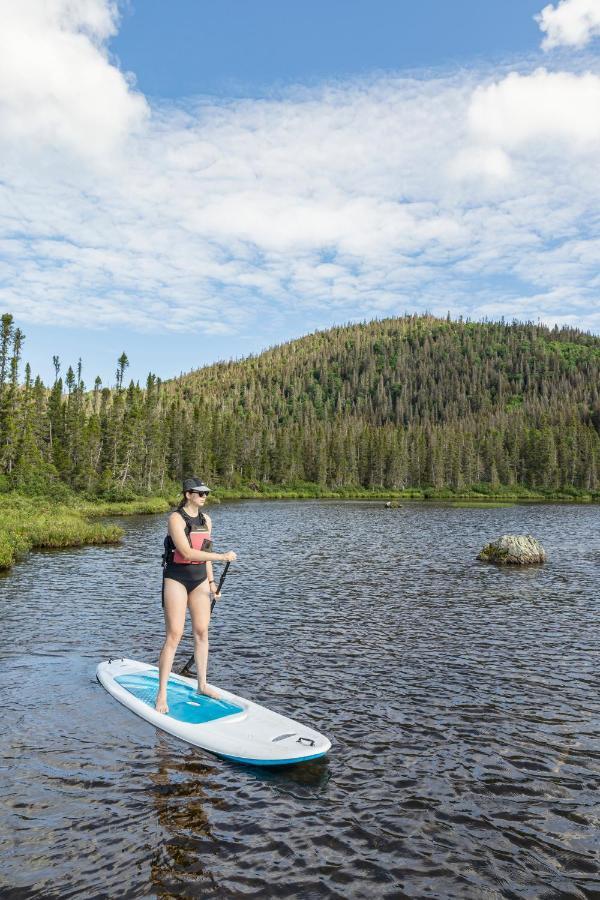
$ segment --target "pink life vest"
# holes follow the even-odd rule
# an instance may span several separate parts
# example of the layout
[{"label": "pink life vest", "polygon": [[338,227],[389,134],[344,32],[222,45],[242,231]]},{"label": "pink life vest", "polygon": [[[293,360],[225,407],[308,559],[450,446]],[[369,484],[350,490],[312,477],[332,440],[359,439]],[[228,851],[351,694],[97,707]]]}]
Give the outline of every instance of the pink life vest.
[{"label": "pink life vest", "polygon": [[[208,547],[204,547],[207,543],[210,547],[212,543],[209,532],[197,532],[191,531],[188,536],[191,547],[196,550],[200,550],[204,549],[210,552]],[[172,560],[174,563],[183,564],[200,565],[204,563],[186,559],[175,547]]]}]

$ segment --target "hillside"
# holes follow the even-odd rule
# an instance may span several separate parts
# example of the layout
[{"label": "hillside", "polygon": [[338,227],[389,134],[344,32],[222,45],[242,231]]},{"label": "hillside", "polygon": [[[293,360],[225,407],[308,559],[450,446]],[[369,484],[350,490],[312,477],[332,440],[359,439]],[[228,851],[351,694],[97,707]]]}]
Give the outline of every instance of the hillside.
[{"label": "hillside", "polygon": [[176,380],[188,397],[218,391],[227,409],[243,412],[259,407],[263,414],[301,421],[306,413],[319,419],[331,419],[341,412],[376,425],[441,424],[521,407],[530,415],[559,412],[566,402],[600,416],[600,338],[572,330],[553,330],[533,325],[455,322],[427,317],[405,317],[337,328],[310,335],[243,360],[205,367]]},{"label": "hillside", "polygon": [[24,384],[17,383],[22,337],[7,315],[3,319],[0,395],[0,461],[5,485],[31,491],[50,482],[106,497],[165,490],[184,474],[196,472],[224,487],[293,485],[309,482],[325,490],[348,489],[392,490],[423,489],[467,491],[477,484],[494,491],[501,486],[570,493],[600,491],[600,338],[579,331],[516,323],[478,323],[421,317],[402,317],[319,332],[242,360],[211,365],[166,383],[149,374],[145,387],[124,383],[127,356],[120,357],[116,387],[87,390],[81,379],[81,367],[68,369],[63,383],[57,360],[57,381],[47,389],[26,367]]},{"label": "hillside", "polygon": [[204,446],[206,453],[212,452],[210,467],[227,480],[241,478],[282,482],[304,479],[329,485],[360,484],[366,487],[450,486],[456,488],[479,482],[557,489],[570,486],[591,490],[598,488],[600,412],[600,338],[574,330],[522,324],[456,322],[425,317],[405,317],[332,329],[291,342],[244,360],[207,367],[180,378],[172,390],[184,401],[192,402],[215,438]]}]

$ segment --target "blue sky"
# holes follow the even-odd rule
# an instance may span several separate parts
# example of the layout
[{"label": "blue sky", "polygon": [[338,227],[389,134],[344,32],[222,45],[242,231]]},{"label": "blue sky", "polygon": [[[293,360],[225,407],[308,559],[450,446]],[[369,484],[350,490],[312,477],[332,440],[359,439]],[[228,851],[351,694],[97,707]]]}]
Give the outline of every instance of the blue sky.
[{"label": "blue sky", "polygon": [[220,0],[214,4],[192,0],[173,0],[166,16],[164,0],[145,0],[133,4],[124,12],[119,32],[110,44],[124,68],[136,73],[139,87],[148,96],[173,99],[207,93],[223,96],[254,96],[293,82],[314,83],[324,79],[363,75],[382,70],[393,71],[468,65],[478,59],[491,60],[536,51],[539,46],[539,29],[533,17],[542,8],[539,0],[422,0],[413,3],[408,0],[305,0],[301,3],[283,3],[279,0]]},{"label": "blue sky", "polygon": [[131,357],[130,376],[142,380],[150,369],[165,379],[217,359],[238,357],[334,324],[412,312],[530,320],[572,325],[600,333],[600,236],[598,232],[600,140],[600,0],[503,0],[324,2],[143,0],[23,0],[18,4],[0,2],[0,147],[4,164],[0,188],[0,309],[12,312],[26,334],[25,357],[48,380],[54,353],[67,365],[82,356],[87,383],[98,373],[110,385],[122,349]]}]

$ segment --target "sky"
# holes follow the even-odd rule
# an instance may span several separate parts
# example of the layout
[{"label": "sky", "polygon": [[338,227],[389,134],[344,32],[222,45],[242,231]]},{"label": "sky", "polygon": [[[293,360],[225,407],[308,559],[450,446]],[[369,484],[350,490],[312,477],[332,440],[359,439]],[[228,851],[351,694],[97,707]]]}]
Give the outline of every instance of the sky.
[{"label": "sky", "polygon": [[239,358],[320,328],[407,313],[531,320],[600,332],[600,0],[559,0],[546,4],[529,0],[336,0],[283,3],[279,0],[18,0],[0,0],[0,312],[11,312],[26,336],[24,358],[48,382],[56,354],[65,368],[82,357],[84,380],[113,384],[117,358],[124,349],[131,363],[127,375],[142,382],[150,370],[164,379],[220,359]]}]

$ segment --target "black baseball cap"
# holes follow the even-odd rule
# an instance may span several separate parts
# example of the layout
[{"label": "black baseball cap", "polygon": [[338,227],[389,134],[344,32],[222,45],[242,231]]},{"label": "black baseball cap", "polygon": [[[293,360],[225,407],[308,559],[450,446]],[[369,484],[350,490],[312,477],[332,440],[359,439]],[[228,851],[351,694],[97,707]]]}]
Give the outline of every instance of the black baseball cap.
[{"label": "black baseball cap", "polygon": [[197,478],[188,478],[183,481],[183,492],[194,491],[209,493],[210,489],[201,479]]}]

